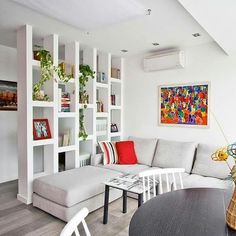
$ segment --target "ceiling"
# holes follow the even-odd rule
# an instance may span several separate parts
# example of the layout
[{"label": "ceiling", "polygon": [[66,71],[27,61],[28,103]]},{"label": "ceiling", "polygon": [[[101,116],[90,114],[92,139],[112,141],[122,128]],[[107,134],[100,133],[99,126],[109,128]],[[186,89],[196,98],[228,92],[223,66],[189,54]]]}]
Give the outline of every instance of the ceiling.
[{"label": "ceiling", "polygon": [[[16,29],[25,24],[29,24],[33,26],[35,30],[34,34],[36,38],[40,38],[46,35],[53,33],[59,34],[59,39],[61,43],[70,42],[76,40],[83,44],[89,45],[114,54],[128,56],[141,53],[146,53],[158,50],[173,48],[185,48],[214,41],[213,39],[188,12],[177,0],[99,0],[100,5],[96,4],[97,0],[70,0],[70,6],[66,0],[37,0],[39,1],[31,0],[0,0],[0,44],[16,47]],[[37,11],[28,8],[15,2],[30,3],[30,4],[36,6],[33,2],[42,3],[42,6],[39,5]],[[81,14],[77,14],[78,18],[69,17],[70,21],[66,17],[71,14],[76,14],[77,10]],[[143,13],[149,8],[152,10],[150,16]],[[202,37],[193,38],[192,34],[198,32]],[[127,49],[128,53],[122,55],[121,49]],[[121,5],[126,1],[129,9],[125,9],[124,5]],[[159,43],[159,46],[152,46],[153,41]],[[66,13],[60,14],[60,20],[56,15],[61,11]],[[55,10],[51,4],[53,1],[55,5]],[[81,10],[79,5],[75,2],[81,2]],[[106,16],[98,19],[100,14]],[[110,2],[109,7],[104,2]],[[43,14],[39,13],[48,8]],[[82,2],[87,4],[82,6]],[[90,17],[88,21],[88,14]]]},{"label": "ceiling", "polygon": [[202,0],[178,0],[189,13],[201,24],[204,28],[216,41],[221,48],[229,55],[236,53],[236,30],[235,26],[236,22],[236,1],[234,0]]},{"label": "ceiling", "polygon": [[135,0],[91,0],[87,1],[81,0],[72,0],[68,1],[62,0],[42,0],[38,1],[32,0],[12,0],[44,15],[51,17],[68,24],[83,30],[89,30],[101,28],[106,26],[115,24],[141,16],[145,16],[145,9],[143,5]]}]

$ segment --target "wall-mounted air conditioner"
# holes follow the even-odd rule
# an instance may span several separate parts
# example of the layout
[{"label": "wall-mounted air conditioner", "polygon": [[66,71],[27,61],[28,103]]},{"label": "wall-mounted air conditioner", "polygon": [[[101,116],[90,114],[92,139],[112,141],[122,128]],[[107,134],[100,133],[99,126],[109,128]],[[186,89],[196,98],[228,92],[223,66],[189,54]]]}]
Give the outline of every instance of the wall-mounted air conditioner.
[{"label": "wall-mounted air conditioner", "polygon": [[172,69],[180,68],[184,68],[185,64],[185,56],[184,51],[173,51],[171,52],[161,53],[144,58],[144,71],[148,72],[153,71],[165,70]]}]

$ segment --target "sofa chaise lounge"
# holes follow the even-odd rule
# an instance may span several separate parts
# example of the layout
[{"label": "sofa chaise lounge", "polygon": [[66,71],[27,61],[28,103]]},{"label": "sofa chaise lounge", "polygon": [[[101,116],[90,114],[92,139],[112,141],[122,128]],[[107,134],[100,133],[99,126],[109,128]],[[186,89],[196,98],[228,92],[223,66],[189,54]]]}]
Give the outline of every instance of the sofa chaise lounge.
[{"label": "sofa chaise lounge", "polygon": [[[131,137],[129,138],[134,141],[138,164],[132,165],[118,165],[120,164],[102,165],[102,155],[96,155],[92,160],[92,165],[66,171],[38,178],[34,180],[33,187],[33,205],[59,218],[64,221],[68,221],[71,217],[83,207],[87,207],[90,212],[102,207],[104,202],[104,182],[112,178],[128,173],[133,174],[137,174],[142,171],[152,168],[176,168],[180,167],[185,169],[183,176],[183,183],[185,188],[205,187],[227,189],[232,190],[233,186],[232,182],[224,179],[228,176],[229,171],[227,164],[215,162],[211,160],[210,156],[216,149],[216,147],[204,144],[197,144],[193,142],[179,142],[160,139],[147,139]],[[115,200],[121,197],[122,192],[113,188],[110,192],[110,202]],[[233,160],[230,160],[230,165],[233,165]]]}]

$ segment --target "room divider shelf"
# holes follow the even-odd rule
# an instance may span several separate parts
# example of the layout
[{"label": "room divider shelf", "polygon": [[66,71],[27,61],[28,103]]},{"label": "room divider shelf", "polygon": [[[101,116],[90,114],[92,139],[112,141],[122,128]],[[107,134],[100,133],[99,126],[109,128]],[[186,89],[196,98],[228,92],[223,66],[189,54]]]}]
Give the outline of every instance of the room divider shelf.
[{"label": "room divider shelf", "polygon": [[[19,166],[19,186],[18,199],[28,204],[32,202],[32,188],[33,180],[38,177],[58,172],[59,170],[59,156],[65,156],[66,165],[66,169],[76,168],[80,167],[83,158],[83,165],[90,162],[84,162],[84,155],[92,157],[96,154],[96,150],[97,141],[108,141],[114,138],[122,139],[122,120],[123,110],[122,106],[123,62],[122,58],[113,56],[109,53],[89,47],[73,40],[69,43],[64,43],[58,35],[54,34],[42,36],[42,38],[37,38],[38,33],[28,24],[18,30],[17,35],[18,67],[18,95],[19,99],[18,108],[19,117],[18,122],[19,132],[18,132]],[[58,77],[54,71],[52,78],[43,85],[42,89],[49,97],[50,101],[32,101],[33,87],[40,79],[41,73],[40,61],[33,60],[33,45],[37,42],[41,42],[40,46],[44,49],[50,52],[53,60],[53,66],[58,66],[59,61],[72,66],[73,70],[73,77],[67,84],[61,81],[57,81]],[[94,71],[94,79],[90,78],[85,88],[88,99],[87,107],[84,111],[84,125],[88,135],[87,139],[79,138],[80,120],[80,115],[79,111],[84,108],[84,104],[79,103],[79,78],[81,74],[79,70],[81,64],[90,66],[91,70]],[[41,119],[48,119],[52,138],[39,140],[32,140],[33,136],[33,127],[32,123],[34,118]],[[119,128],[119,133],[114,134],[110,133],[111,122],[116,122]],[[120,72],[120,79],[111,78],[111,68],[117,68]],[[111,96],[115,93],[119,102],[115,106],[111,104]],[[70,112],[59,112],[62,110],[67,110]],[[103,77],[99,82],[99,76]],[[105,112],[97,112],[102,110]]]}]

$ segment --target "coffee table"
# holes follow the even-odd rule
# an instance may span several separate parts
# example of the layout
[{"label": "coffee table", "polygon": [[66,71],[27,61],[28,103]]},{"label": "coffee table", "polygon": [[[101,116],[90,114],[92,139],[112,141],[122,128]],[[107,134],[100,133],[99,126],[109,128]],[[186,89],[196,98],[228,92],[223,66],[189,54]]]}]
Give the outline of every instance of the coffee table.
[{"label": "coffee table", "polygon": [[[127,213],[127,194],[128,192],[133,193],[138,195],[138,206],[139,208],[142,204],[143,200],[143,187],[142,182],[138,177],[137,175],[128,174],[121,176],[111,179],[103,184],[105,184],[105,190],[104,209],[103,224],[107,224],[108,220],[108,216],[109,198],[109,191],[110,187],[118,189],[122,191],[123,191],[123,213]],[[147,190],[147,185],[146,188]]]}]

